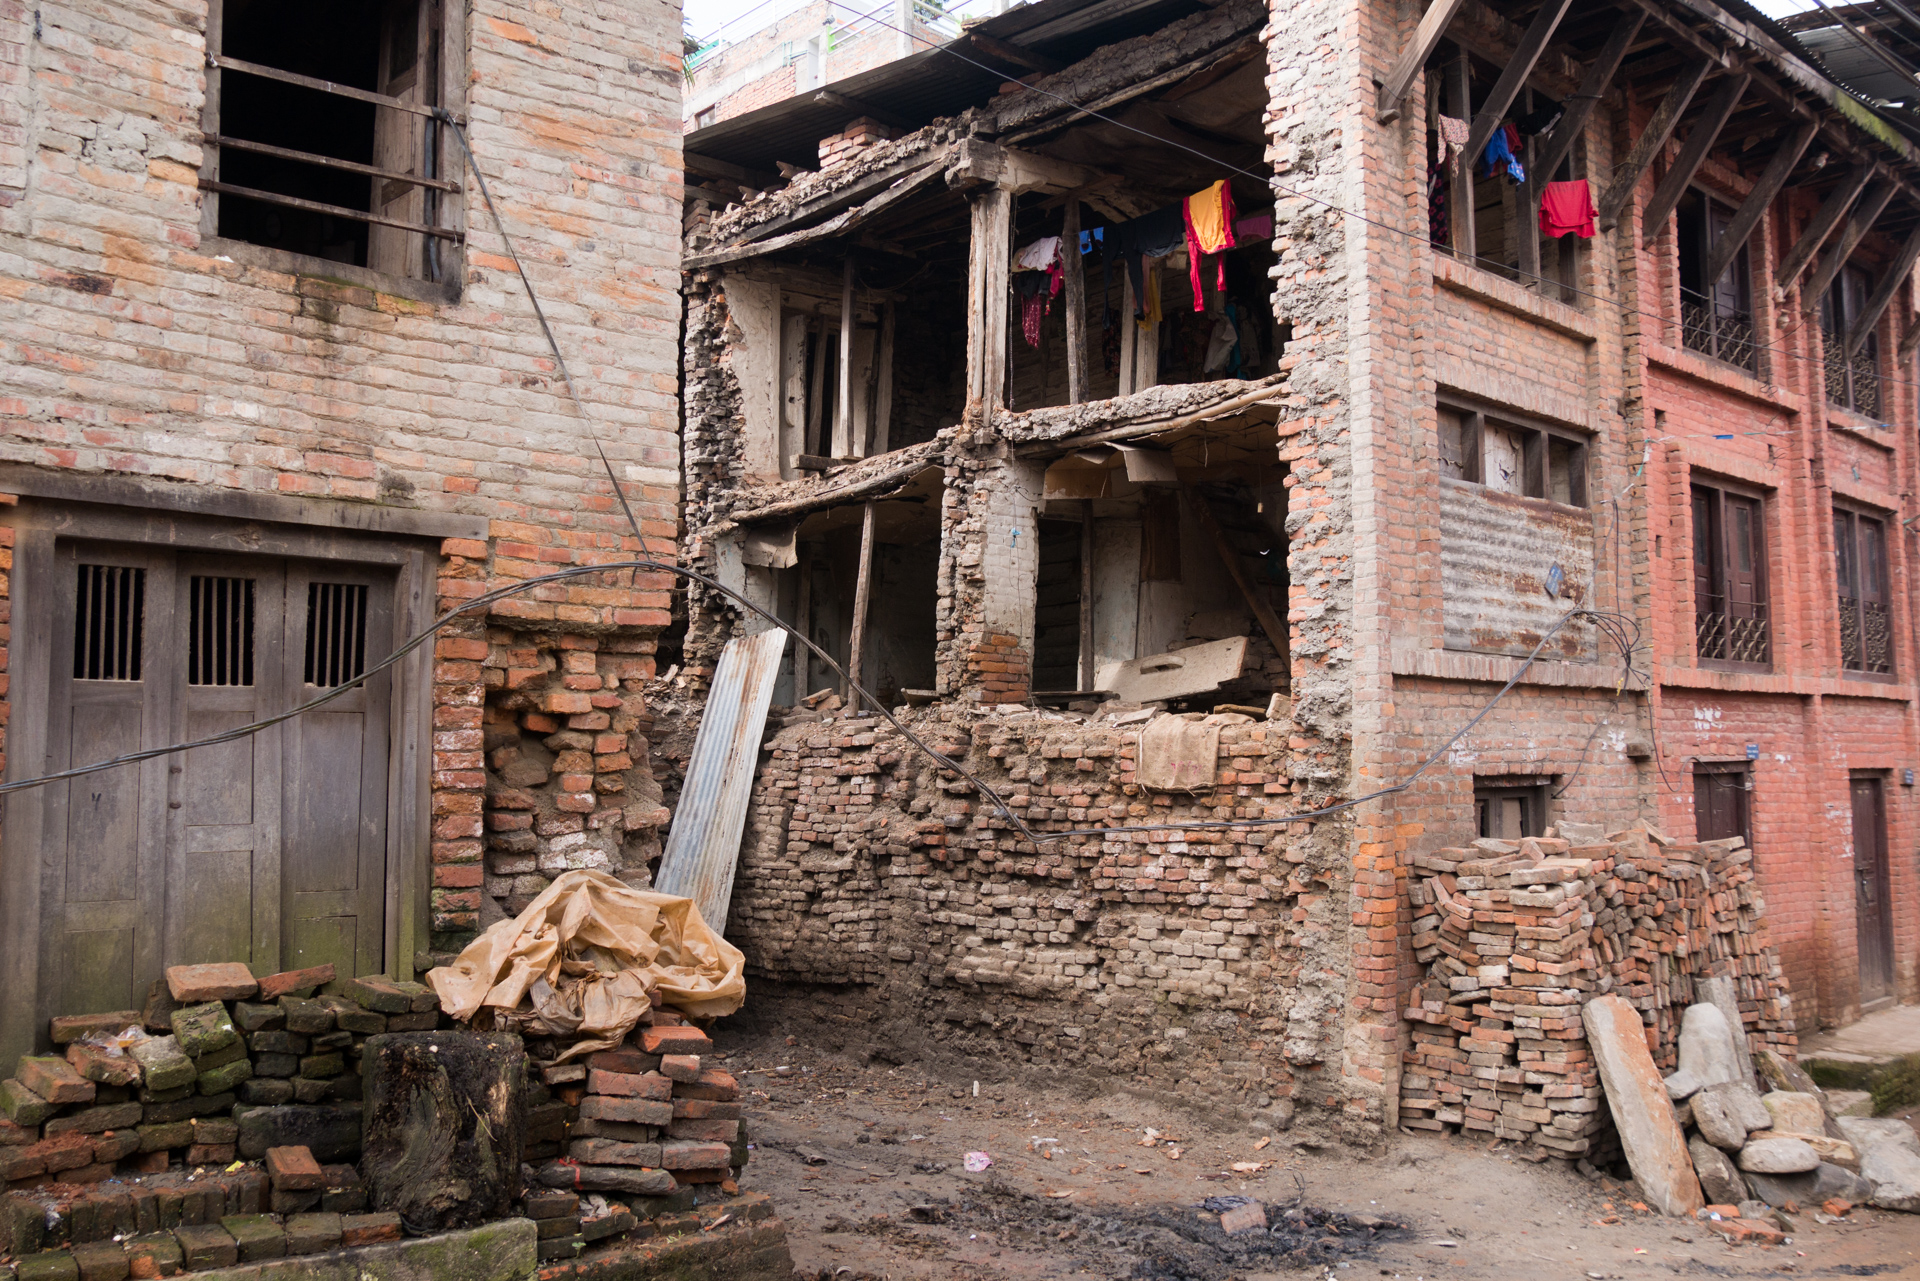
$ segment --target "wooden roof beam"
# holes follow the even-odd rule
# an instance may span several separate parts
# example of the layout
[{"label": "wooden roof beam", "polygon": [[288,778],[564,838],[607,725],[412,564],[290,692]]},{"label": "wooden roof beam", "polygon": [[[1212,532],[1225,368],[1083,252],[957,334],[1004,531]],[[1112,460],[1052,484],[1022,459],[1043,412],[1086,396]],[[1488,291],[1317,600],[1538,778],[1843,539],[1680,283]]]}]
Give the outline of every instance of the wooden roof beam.
[{"label": "wooden roof beam", "polygon": [[1839,240],[1814,271],[1802,293],[1802,310],[1811,310],[1823,295],[1895,195],[1897,188],[1895,182],[1885,181],[1877,184],[1862,197]]},{"label": "wooden roof beam", "polygon": [[1775,297],[1782,300],[1872,177],[1875,166],[1867,164],[1858,167],[1831,191],[1782,262],[1776,274]]},{"label": "wooden roof beam", "polygon": [[1689,67],[1669,90],[1641,135],[1634,143],[1626,160],[1600,201],[1599,226],[1602,231],[1614,227],[1640,179],[1665,144],[1696,91],[1715,64],[1703,59]]},{"label": "wooden roof beam", "polygon": [[1415,77],[1428,61],[1464,0],[1433,0],[1416,28],[1412,38],[1392,65],[1385,80],[1380,87],[1377,100],[1377,119],[1382,123],[1390,123],[1398,118],[1402,105]]},{"label": "wooden roof beam", "polygon": [[1482,155],[1493,132],[1505,118],[1510,107],[1531,74],[1570,5],[1572,0],[1544,0],[1525,33],[1513,57],[1508,63],[1473,121],[1465,152],[1470,164]]},{"label": "wooden roof beam", "polygon": [[1806,121],[1795,126],[1773,156],[1727,228],[1713,248],[1707,280],[1716,283],[1730,266],[1790,176],[1818,132],[1818,122]]},{"label": "wooden roof beam", "polygon": [[[1886,271],[1874,293],[1846,337],[1845,353],[1852,358],[1875,327],[1897,291],[1906,283],[1920,254],[1920,228],[1916,228],[1907,238],[1890,268]],[[1909,341],[1913,333],[1920,332],[1920,325],[1910,326]],[[1903,350],[1909,345],[1903,339]]]}]

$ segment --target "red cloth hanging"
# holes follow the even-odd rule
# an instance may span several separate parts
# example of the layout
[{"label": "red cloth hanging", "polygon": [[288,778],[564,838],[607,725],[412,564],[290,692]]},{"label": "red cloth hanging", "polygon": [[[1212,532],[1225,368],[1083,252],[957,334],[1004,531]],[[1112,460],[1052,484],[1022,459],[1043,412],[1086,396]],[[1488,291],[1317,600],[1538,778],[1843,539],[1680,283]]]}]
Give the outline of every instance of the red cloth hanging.
[{"label": "red cloth hanging", "polygon": [[1539,230],[1552,238],[1574,233],[1583,238],[1592,238],[1596,233],[1597,212],[1587,179],[1548,183],[1542,195],[1538,220]]},{"label": "red cloth hanging", "polygon": [[[1195,312],[1205,310],[1201,271],[1201,258],[1207,254],[1217,254],[1236,245],[1234,230],[1235,213],[1230,182],[1221,180],[1182,202],[1190,276]],[[1216,288],[1225,291],[1224,260],[1216,257]]]}]

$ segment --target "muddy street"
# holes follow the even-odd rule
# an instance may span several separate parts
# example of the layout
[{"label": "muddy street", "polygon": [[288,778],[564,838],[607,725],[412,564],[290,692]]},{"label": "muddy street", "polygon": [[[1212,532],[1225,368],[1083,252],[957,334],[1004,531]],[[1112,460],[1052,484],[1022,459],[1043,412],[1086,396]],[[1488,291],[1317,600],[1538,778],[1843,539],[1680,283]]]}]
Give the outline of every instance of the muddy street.
[{"label": "muddy street", "polygon": [[[1121,1089],[1081,1101],[1066,1083],[979,1080],[915,1062],[894,1065],[852,1049],[833,1054],[795,1028],[731,1032],[722,1026],[715,1043],[742,1084],[756,1153],[744,1183],[774,1197],[788,1223],[799,1277],[886,1281],[1093,1277],[1148,1281],[1255,1281],[1276,1277],[1397,1278],[1920,1277],[1920,1218],[1859,1207],[1833,1224],[1796,1213],[1788,1245],[1731,1247],[1704,1224],[1662,1217],[1643,1208],[1631,1183],[1586,1178],[1558,1161],[1523,1161],[1511,1145],[1402,1135],[1388,1152],[1367,1158],[1228,1128]],[[1270,1229],[1228,1235],[1220,1225],[1241,1198],[1262,1204]],[[974,1152],[991,1163],[968,1168]]]}]

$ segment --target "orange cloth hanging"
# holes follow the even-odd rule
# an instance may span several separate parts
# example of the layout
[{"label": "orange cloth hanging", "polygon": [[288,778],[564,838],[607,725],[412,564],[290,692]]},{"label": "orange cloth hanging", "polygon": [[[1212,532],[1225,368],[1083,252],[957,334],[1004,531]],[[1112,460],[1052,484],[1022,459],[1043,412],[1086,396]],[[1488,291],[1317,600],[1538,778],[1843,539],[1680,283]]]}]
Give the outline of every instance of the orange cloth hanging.
[{"label": "orange cloth hanging", "polygon": [[[1201,257],[1207,254],[1217,255],[1236,244],[1233,228],[1235,214],[1229,180],[1219,180],[1206,189],[1187,198],[1183,203],[1190,276],[1195,312],[1203,311],[1205,307],[1201,275]],[[1225,290],[1224,261],[1216,261],[1216,289]]]}]

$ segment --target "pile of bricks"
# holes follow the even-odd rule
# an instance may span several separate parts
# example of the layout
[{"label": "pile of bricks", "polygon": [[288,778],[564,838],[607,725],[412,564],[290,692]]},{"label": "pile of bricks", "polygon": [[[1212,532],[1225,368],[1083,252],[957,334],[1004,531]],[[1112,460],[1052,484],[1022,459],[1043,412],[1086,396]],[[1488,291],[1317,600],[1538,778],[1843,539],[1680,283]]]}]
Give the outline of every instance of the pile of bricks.
[{"label": "pile of bricks", "polygon": [[[74,1281],[74,1277],[151,1277],[398,1239],[402,1230],[397,1214],[365,1214],[365,1191],[352,1165],[320,1165],[306,1148],[270,1151],[266,1167],[192,1175],[183,1169],[130,1183],[112,1182],[89,1189],[58,1185],[0,1197],[0,1250],[15,1255],[18,1281]],[[306,1213],[281,1210],[290,1182],[299,1184],[298,1195]]]},{"label": "pile of bricks", "polygon": [[818,146],[819,166],[823,171],[849,161],[874,144],[891,140],[892,132],[888,127],[870,118],[862,117],[850,123],[841,133],[821,139]]},{"label": "pile of bricks", "polygon": [[1751,855],[1738,838],[1683,845],[1638,828],[1576,846],[1566,839],[1487,840],[1412,858],[1412,945],[1428,976],[1413,992],[1405,1016],[1415,1023],[1400,1085],[1401,1124],[1417,1129],[1476,1131],[1535,1144],[1554,1155],[1600,1161],[1611,1155],[1612,1136],[1595,1063],[1586,1043],[1580,1009],[1590,998],[1611,992],[1640,1010],[1656,1061],[1672,1068],[1681,1014],[1696,999],[1696,981],[1716,976],[1732,978],[1747,1035],[1755,1048],[1789,1049],[1795,1042],[1789,994],[1768,937]]},{"label": "pile of bricks", "polygon": [[174,1165],[226,1165],[238,1157],[257,1158],[286,1133],[312,1133],[328,1159],[351,1159],[359,1150],[360,1049],[367,1037],[388,1031],[433,1029],[440,1021],[436,995],[419,984],[355,978],[341,995],[313,995],[336,978],[331,965],[257,978],[242,964],[173,967],[151,990],[144,1009],[52,1019],[49,1036],[63,1054],[21,1058],[14,1077],[0,1082],[0,1180],[13,1189],[56,1183],[85,1185],[120,1175],[160,1174]]},{"label": "pile of bricks", "polygon": [[[583,1060],[559,1061],[554,1044],[536,1044],[536,1068],[551,1102],[529,1108],[529,1160],[558,1134],[565,1137],[565,1153],[538,1167],[541,1185],[570,1193],[614,1193],[645,1217],[692,1207],[694,1187],[712,1183],[728,1194],[736,1191],[735,1177],[749,1155],[736,1082],[730,1074],[701,1061],[712,1050],[710,1038],[670,1009],[657,1009],[651,1026],[638,1027],[627,1045],[590,1054]],[[575,1248],[575,1234],[543,1226],[540,1250],[544,1259],[564,1258]]]}]

